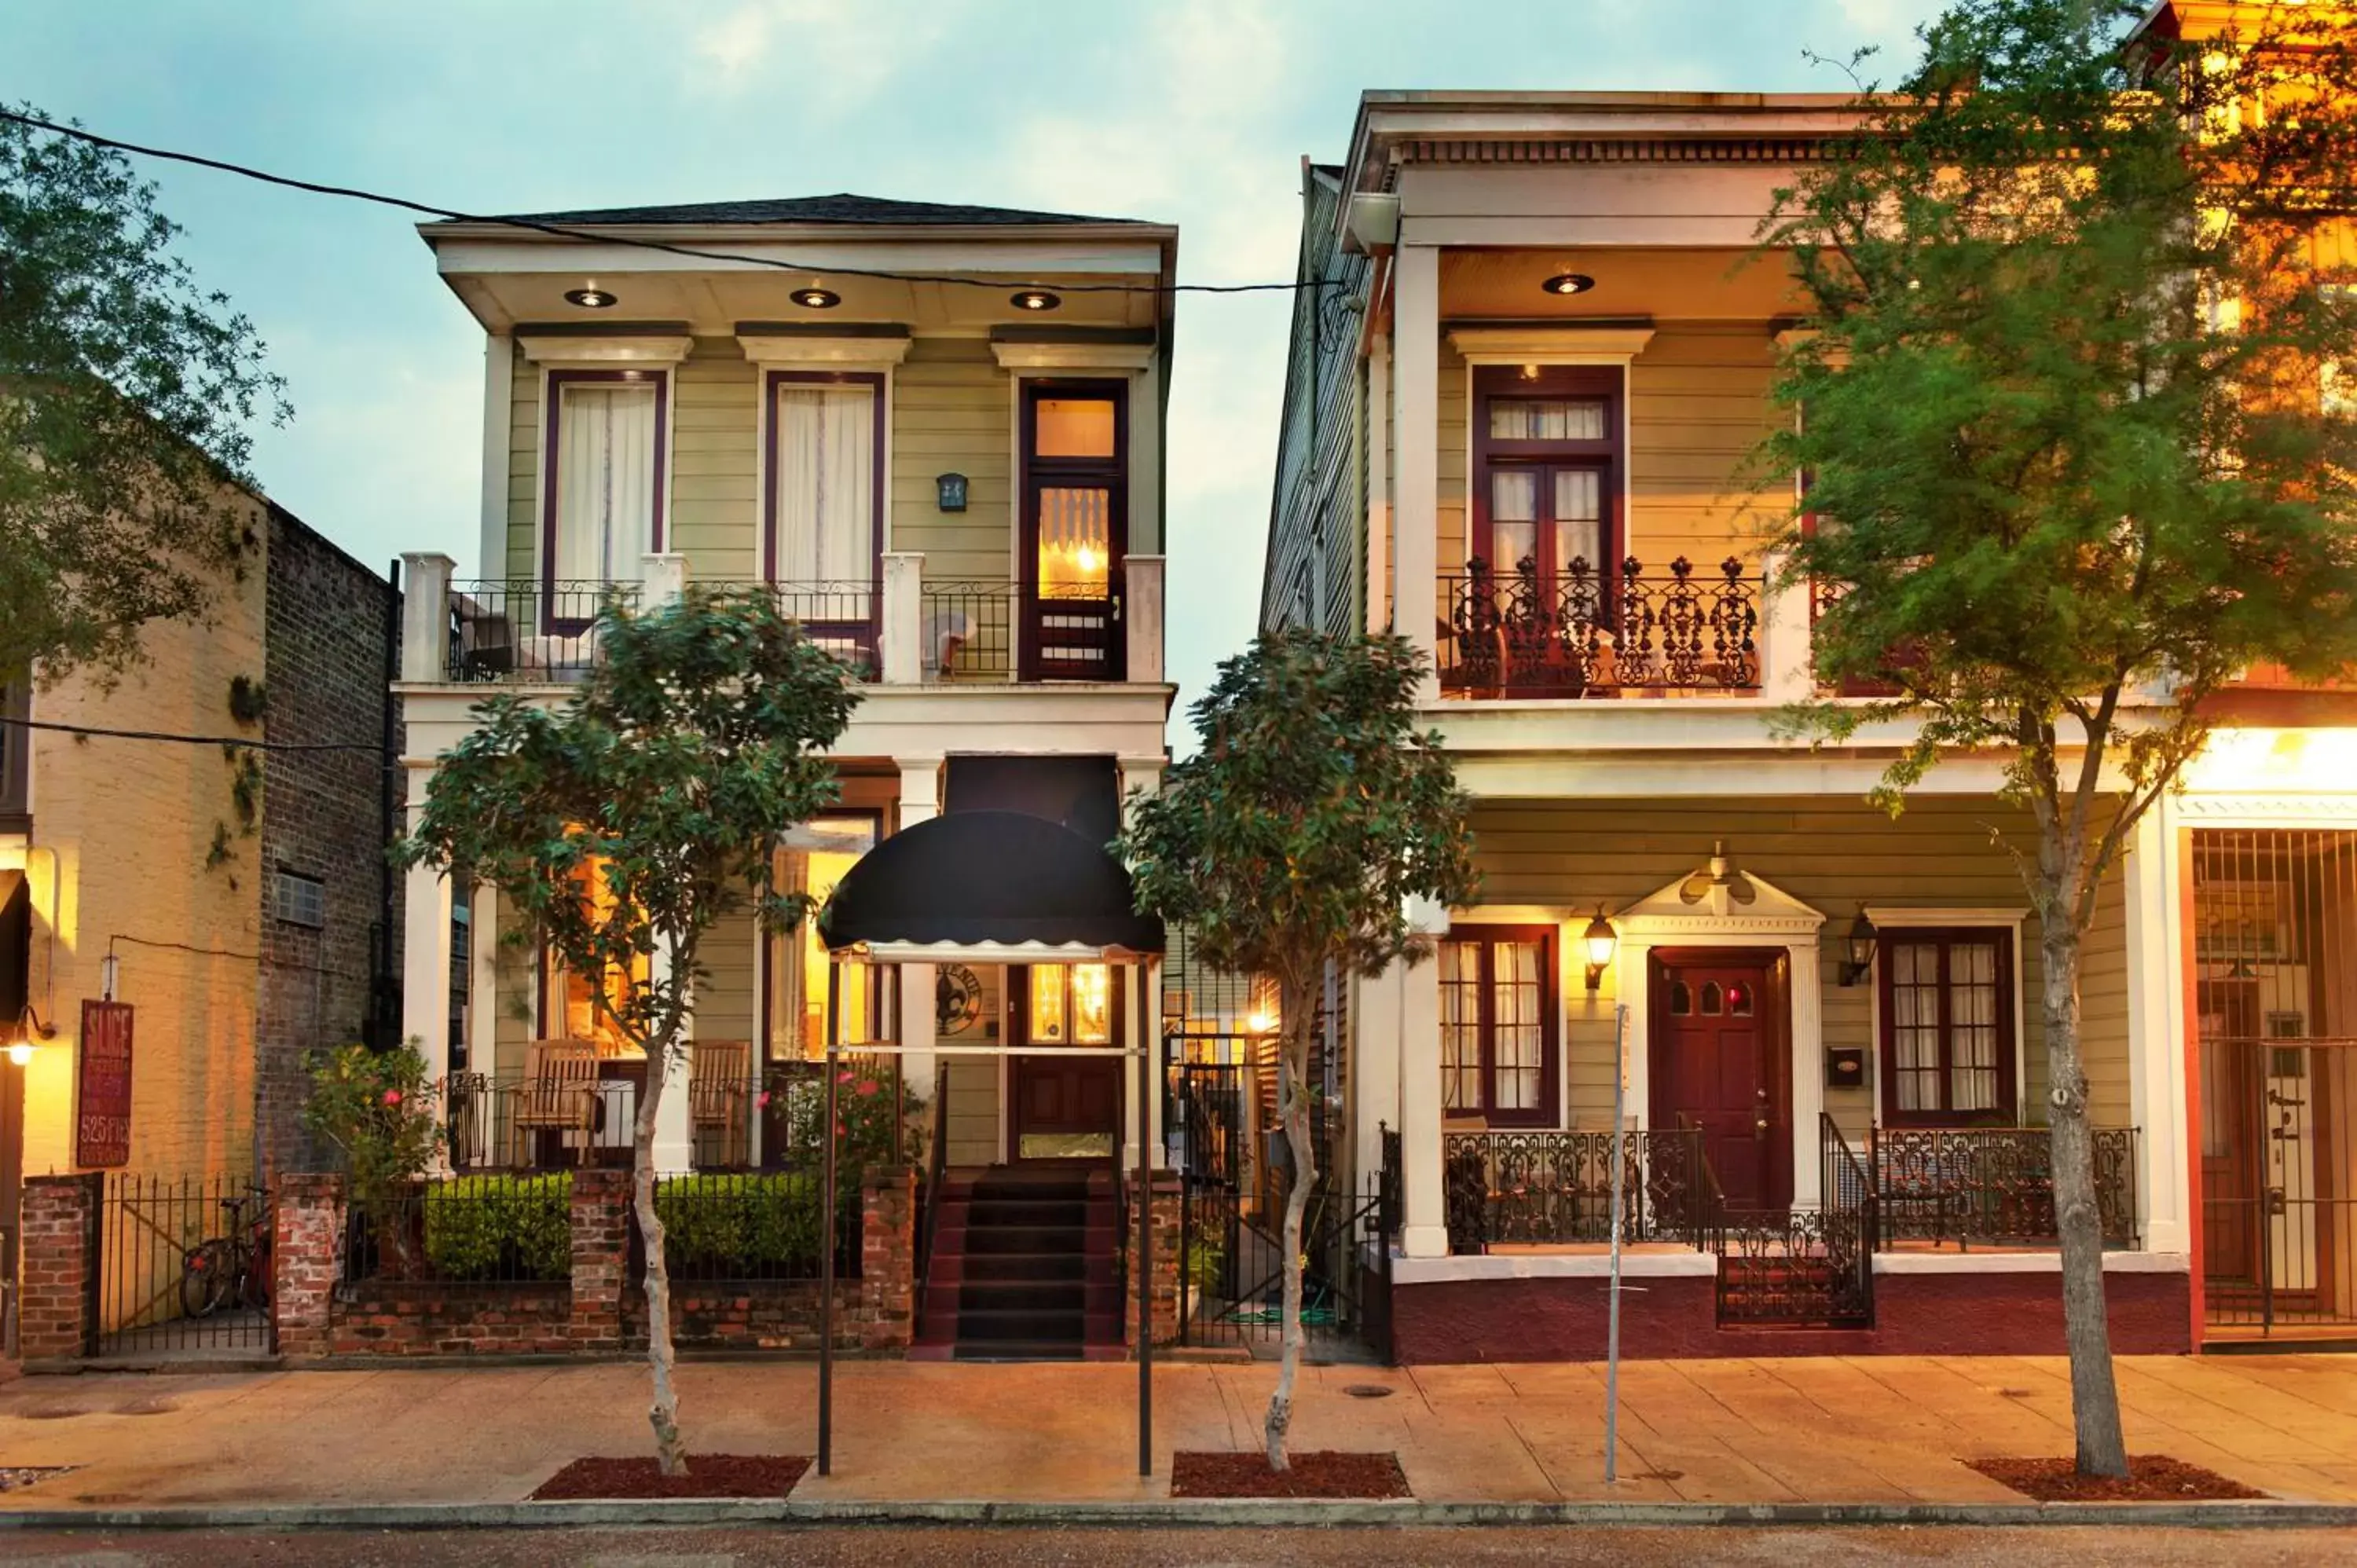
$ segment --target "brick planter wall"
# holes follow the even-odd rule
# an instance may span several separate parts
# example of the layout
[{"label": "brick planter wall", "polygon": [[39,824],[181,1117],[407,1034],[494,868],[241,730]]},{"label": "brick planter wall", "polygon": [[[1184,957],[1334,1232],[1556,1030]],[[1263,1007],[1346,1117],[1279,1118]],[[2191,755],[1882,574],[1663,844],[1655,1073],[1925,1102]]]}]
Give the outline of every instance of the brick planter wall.
[{"label": "brick planter wall", "polygon": [[272,1309],[275,1340],[281,1354],[290,1359],[314,1359],[329,1354],[334,1336],[334,1296],[341,1275],[345,1212],[342,1177],[328,1173],[280,1174],[270,1182],[274,1219]]},{"label": "brick planter wall", "polygon": [[[1179,1333],[1183,1190],[1177,1172],[1156,1171],[1151,1178],[1151,1227],[1153,1251],[1149,1309],[1157,1348],[1177,1343]],[[1135,1353],[1137,1337],[1136,1278],[1139,1266],[1135,1210],[1130,1204],[1136,1186],[1134,1172],[1125,1175],[1122,1242],[1125,1286],[1121,1300],[1123,1343]]]},{"label": "brick planter wall", "polygon": [[624,1348],[623,1314],[625,1299],[639,1294],[630,1269],[632,1176],[627,1170],[585,1170],[575,1173],[571,1188],[571,1228],[570,1349],[581,1352],[619,1351]]},{"label": "brick planter wall", "polygon": [[95,1244],[102,1176],[27,1176],[23,1183],[20,1215],[19,1350],[22,1360],[29,1364],[78,1359],[88,1353],[91,1333],[90,1313],[98,1263]]}]

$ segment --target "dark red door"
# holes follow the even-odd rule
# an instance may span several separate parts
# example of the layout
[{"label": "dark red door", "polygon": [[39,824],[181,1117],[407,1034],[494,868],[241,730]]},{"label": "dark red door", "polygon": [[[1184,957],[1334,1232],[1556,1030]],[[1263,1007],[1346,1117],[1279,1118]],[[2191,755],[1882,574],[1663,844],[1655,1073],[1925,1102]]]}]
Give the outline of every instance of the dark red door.
[{"label": "dark red door", "polygon": [[1117,1153],[1121,1092],[1121,1058],[1076,1048],[1064,1053],[1018,1056],[1014,1063],[1015,1153],[1017,1158],[1110,1156]]},{"label": "dark red door", "polygon": [[1783,955],[1738,951],[1656,952],[1652,960],[1649,1061],[1651,1124],[1657,1129],[1699,1126],[1706,1154],[1728,1208],[1774,1210],[1790,1206],[1792,1190],[1792,1142],[1789,1077],[1783,1058]]}]

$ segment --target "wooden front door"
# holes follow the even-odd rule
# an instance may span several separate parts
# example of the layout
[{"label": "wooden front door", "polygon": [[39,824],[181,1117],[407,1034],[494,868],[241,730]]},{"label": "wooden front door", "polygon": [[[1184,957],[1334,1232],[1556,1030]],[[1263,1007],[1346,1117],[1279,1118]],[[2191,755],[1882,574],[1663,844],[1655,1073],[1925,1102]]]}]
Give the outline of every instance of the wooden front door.
[{"label": "wooden front door", "polygon": [[[1124,1059],[1106,1047],[1115,1045],[1125,989],[1123,972],[1116,966],[1105,974],[1107,1004],[1100,1018],[1076,994],[1070,966],[1011,967],[1014,1044],[1030,1048],[1012,1058],[1010,1076],[1009,1158],[1112,1158],[1119,1153]],[[1051,988],[1060,1000],[1043,1004],[1040,993]]]},{"label": "wooden front door", "polygon": [[1126,388],[1117,381],[1026,381],[1021,411],[1022,441],[1020,582],[1022,659],[1022,680],[1120,681],[1125,674],[1125,634],[1121,622],[1128,501]]},{"label": "wooden front door", "polygon": [[1706,1152],[1729,1208],[1780,1209],[1792,1199],[1791,1084],[1785,1046],[1785,956],[1781,950],[1656,950],[1651,961],[1649,1075],[1651,1125],[1657,1129],[1699,1126]]}]

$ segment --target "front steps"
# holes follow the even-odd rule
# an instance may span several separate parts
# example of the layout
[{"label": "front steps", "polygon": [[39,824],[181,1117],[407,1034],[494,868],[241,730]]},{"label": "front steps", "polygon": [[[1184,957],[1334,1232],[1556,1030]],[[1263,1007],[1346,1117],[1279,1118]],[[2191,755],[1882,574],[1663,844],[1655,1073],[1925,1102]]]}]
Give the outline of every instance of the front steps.
[{"label": "front steps", "polygon": [[1119,1219],[1112,1170],[1102,1164],[1044,1162],[947,1171],[936,1215],[923,1310],[909,1354],[911,1359],[1020,1361],[1118,1359],[1124,1356],[1118,1277]]}]

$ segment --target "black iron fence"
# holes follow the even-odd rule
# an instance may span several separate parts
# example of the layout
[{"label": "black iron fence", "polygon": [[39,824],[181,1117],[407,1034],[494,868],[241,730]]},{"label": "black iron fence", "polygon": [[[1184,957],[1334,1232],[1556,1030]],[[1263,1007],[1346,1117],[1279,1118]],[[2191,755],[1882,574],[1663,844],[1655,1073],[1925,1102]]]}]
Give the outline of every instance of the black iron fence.
[{"label": "black iron fence", "polygon": [[1443,692],[1459,695],[1603,696],[1683,691],[1749,693],[1759,688],[1761,670],[1757,638],[1764,580],[1734,557],[1704,571],[1682,556],[1651,572],[1632,556],[1612,570],[1577,561],[1558,572],[1542,573],[1531,560],[1505,572],[1475,558],[1463,573],[1440,578],[1439,677]]},{"label": "black iron fence", "polygon": [[[1878,1208],[1881,1240],[1957,1245],[2058,1243],[2050,1133],[2046,1128],[1875,1128],[1868,1134],[1867,1164]],[[2092,1133],[2096,1201],[2105,1245],[2130,1249],[2137,1243],[2136,1197],[2136,1128],[2094,1128]]]},{"label": "black iron fence", "polygon": [[1751,1210],[1727,1208],[1705,1163],[1712,1209],[1711,1247],[1718,1258],[1717,1290],[1717,1317],[1722,1324],[1800,1327],[1870,1327],[1874,1313],[1873,1258],[1877,1246],[1877,1202],[1868,1174],[1830,1118],[1821,1113],[1819,1120],[1821,1199],[1818,1208]]},{"label": "black iron fence", "polygon": [[1617,1140],[1610,1131],[1484,1132],[1444,1135],[1445,1213],[1452,1253],[1478,1253],[1498,1245],[1607,1243],[1612,1236],[1615,1144],[1621,1166],[1620,1235],[1628,1242],[1672,1241],[1700,1248],[1706,1243],[1702,1134],[1696,1129],[1627,1133]]},{"label": "black iron fence", "polygon": [[343,1277],[346,1283],[368,1281],[489,1286],[570,1282],[572,1251],[570,1173],[471,1175],[414,1184],[394,1192],[355,1197],[348,1205]]},{"label": "black iron fence", "polygon": [[639,1082],[630,1077],[537,1082],[522,1074],[456,1073],[445,1079],[444,1101],[448,1158],[453,1168],[464,1172],[552,1170],[629,1164]]},{"label": "black iron fence", "polygon": [[269,1353],[273,1344],[269,1308],[272,1279],[271,1216],[265,1195],[241,1176],[167,1177],[138,1173],[112,1173],[103,1179],[98,1219],[98,1266],[91,1273],[91,1353],[102,1357],[136,1358]]},{"label": "black iron fence", "polygon": [[1014,639],[1017,590],[1009,584],[925,580],[920,596],[922,673],[927,681],[1010,681],[1015,679]]},{"label": "black iron fence", "polygon": [[[781,1172],[697,1174],[658,1178],[654,1203],[665,1234],[665,1254],[672,1280],[681,1283],[747,1283],[818,1280],[822,1275],[824,1209],[823,1174],[816,1169]],[[836,1278],[856,1278],[861,1272],[863,1197],[857,1174],[839,1172],[834,1249]]]},{"label": "black iron fence", "polygon": [[856,581],[775,582],[765,585],[781,616],[799,624],[809,639],[841,660],[861,681],[874,681],[880,677],[881,598],[877,584]]},{"label": "black iron fence", "polygon": [[597,616],[607,604],[636,605],[639,585],[614,581],[508,579],[454,583],[449,595],[450,621],[445,673],[453,682],[573,682],[583,679],[597,659]]}]

